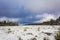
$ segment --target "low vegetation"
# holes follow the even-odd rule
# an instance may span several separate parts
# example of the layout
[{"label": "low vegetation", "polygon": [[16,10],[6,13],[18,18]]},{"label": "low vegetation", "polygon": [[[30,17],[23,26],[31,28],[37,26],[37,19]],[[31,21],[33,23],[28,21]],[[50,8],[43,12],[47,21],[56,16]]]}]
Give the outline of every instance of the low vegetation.
[{"label": "low vegetation", "polygon": [[56,36],[55,37],[56,40],[60,40],[60,27],[59,30]]},{"label": "low vegetation", "polygon": [[50,40],[48,38],[44,38],[44,40]]},{"label": "low vegetation", "polygon": [[9,27],[7,34],[8,32],[8,34],[12,32],[10,28]]},{"label": "low vegetation", "polygon": [[36,38],[32,38],[31,40],[38,40]]},{"label": "low vegetation", "polygon": [[22,40],[19,36],[19,39],[17,40]]},{"label": "low vegetation", "polygon": [[27,35],[34,35],[31,33],[27,33]]}]

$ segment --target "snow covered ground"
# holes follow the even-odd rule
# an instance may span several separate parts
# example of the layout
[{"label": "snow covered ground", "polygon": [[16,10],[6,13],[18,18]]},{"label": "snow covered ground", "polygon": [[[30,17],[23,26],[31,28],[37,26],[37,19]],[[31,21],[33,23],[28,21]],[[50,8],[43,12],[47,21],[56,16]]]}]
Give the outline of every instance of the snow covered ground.
[{"label": "snow covered ground", "polygon": [[49,39],[50,40],[55,40],[55,36],[58,31],[59,26],[48,26],[50,25],[46,26],[48,25],[42,25],[44,26],[40,25],[31,26],[33,25],[27,26],[29,25],[25,26],[0,26],[0,40],[34,40],[32,39],[37,40],[44,40],[45,37],[47,40]]}]

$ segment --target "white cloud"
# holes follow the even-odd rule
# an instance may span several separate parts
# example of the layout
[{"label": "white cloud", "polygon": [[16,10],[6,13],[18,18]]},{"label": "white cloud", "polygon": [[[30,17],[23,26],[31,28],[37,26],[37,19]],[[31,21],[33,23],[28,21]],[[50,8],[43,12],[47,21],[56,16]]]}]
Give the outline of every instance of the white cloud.
[{"label": "white cloud", "polygon": [[16,22],[20,21],[20,18],[12,18],[4,17],[0,17],[0,21],[5,21]]},{"label": "white cloud", "polygon": [[43,16],[43,20],[42,18],[41,22],[46,21],[50,21],[52,19],[56,19],[55,15],[49,14],[44,14]]},{"label": "white cloud", "polygon": [[39,20],[34,22],[34,23],[38,23],[46,21],[51,21],[49,20],[54,19],[54,21],[57,17],[56,16],[51,14],[46,13],[42,15],[41,16],[39,16],[43,18]]},{"label": "white cloud", "polygon": [[60,1],[58,0],[25,0],[24,3],[24,7],[34,12],[36,12],[44,10],[57,10],[55,9],[60,8],[59,5],[60,7]]}]

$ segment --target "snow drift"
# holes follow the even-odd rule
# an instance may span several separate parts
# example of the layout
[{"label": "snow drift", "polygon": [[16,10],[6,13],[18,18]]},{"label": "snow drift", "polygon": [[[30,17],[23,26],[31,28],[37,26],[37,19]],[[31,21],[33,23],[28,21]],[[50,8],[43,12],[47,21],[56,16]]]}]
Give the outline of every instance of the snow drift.
[{"label": "snow drift", "polygon": [[55,40],[55,36],[58,31],[59,26],[51,26],[43,25],[45,26],[40,25],[30,26],[32,25],[28,26],[0,26],[0,40],[34,40],[32,39],[39,40],[44,40],[44,38],[48,39],[49,40]]}]

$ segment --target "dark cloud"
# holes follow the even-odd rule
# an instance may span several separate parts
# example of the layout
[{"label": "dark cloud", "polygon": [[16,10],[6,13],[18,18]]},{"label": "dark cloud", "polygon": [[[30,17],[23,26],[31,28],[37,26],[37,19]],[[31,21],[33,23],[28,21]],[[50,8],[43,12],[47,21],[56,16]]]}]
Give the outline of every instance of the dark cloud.
[{"label": "dark cloud", "polygon": [[[57,17],[58,16],[60,16],[60,1],[58,0],[0,0],[0,17],[4,17],[15,18],[20,18],[22,19],[18,22],[23,23],[32,23],[36,21],[41,20],[43,18],[43,15],[47,13],[48,14],[53,15]],[[38,15],[40,16],[37,16]],[[41,16],[41,15],[42,15],[42,16]]]}]

